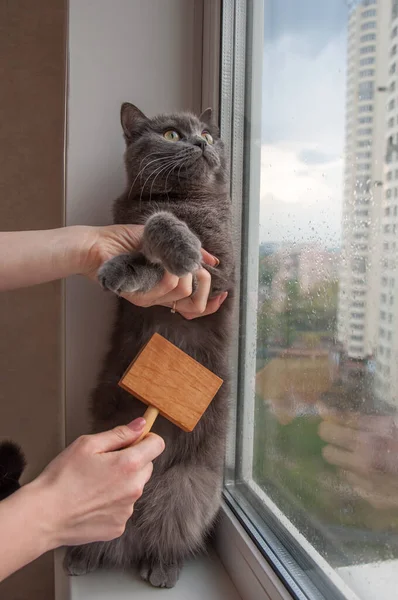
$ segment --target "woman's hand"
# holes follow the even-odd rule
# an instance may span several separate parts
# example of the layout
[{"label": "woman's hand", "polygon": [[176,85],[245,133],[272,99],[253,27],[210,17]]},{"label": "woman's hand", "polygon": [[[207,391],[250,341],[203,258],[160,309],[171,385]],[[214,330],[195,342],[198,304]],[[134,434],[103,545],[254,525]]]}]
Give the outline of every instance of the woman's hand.
[{"label": "woman's hand", "polygon": [[134,503],[141,497],[145,485],[151,477],[153,467],[152,462],[164,450],[164,441],[158,436],[152,433],[135,446],[130,446],[142,434],[144,419],[137,419],[129,425],[117,427],[107,432],[80,437],[50,463],[39,477],[30,484],[21,489],[40,499],[41,508],[37,508],[46,525],[51,547],[66,545],[83,544],[95,541],[105,541],[119,537],[124,531],[127,521],[133,513]]},{"label": "woman's hand", "polygon": [[7,543],[0,543],[0,581],[44,553],[62,545],[78,545],[98,541],[111,540],[122,535],[127,521],[133,513],[134,507],[152,473],[152,461],[164,450],[164,442],[158,435],[150,434],[135,446],[131,446],[141,435],[145,421],[140,418],[127,425],[102,433],[80,437],[50,463],[40,476],[0,502],[0,524],[1,540]]},{"label": "woman's hand", "polygon": [[[0,232],[0,291],[15,289],[39,284],[79,274],[85,275],[96,281],[99,267],[107,260],[119,255],[139,250],[144,227],[137,225],[113,225],[104,227],[72,226],[52,230],[12,232]],[[210,275],[205,269],[201,269],[195,274],[198,280],[198,287],[192,298],[192,275],[181,278],[166,273],[163,279],[154,289],[147,293],[123,294],[126,299],[139,306],[163,305],[172,308],[177,302],[176,311],[186,318],[191,319],[216,312],[226,297],[225,293],[209,300],[210,283]],[[210,266],[217,266],[218,260],[202,248],[203,262]]]},{"label": "woman's hand", "polygon": [[396,418],[392,416],[364,415],[356,413],[331,411],[321,407],[321,415],[324,419],[319,426],[319,434],[322,440],[328,443],[323,449],[323,457],[330,463],[340,468],[341,473],[350,484],[357,494],[377,509],[398,509],[398,430]]},{"label": "woman's hand", "polygon": [[[227,292],[209,300],[209,296],[211,284],[211,276],[205,269],[201,269],[196,273],[197,289],[192,297],[192,274],[181,278],[166,272],[161,282],[148,293],[124,293],[120,295],[137,306],[146,307],[157,305],[165,306],[171,309],[176,302],[175,310],[187,319],[191,319],[215,313],[227,297]],[[96,281],[96,274],[100,266],[106,261],[118,255],[128,253],[140,249],[142,235],[144,227],[140,225],[114,225],[102,227],[91,228],[93,237],[89,250],[83,257],[82,272]],[[202,249],[203,262],[210,266],[217,266],[218,260],[204,249]]]}]

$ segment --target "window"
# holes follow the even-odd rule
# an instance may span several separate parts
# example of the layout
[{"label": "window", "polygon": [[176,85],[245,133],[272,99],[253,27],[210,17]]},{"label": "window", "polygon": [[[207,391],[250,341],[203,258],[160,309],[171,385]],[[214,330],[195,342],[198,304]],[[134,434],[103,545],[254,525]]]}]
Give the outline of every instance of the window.
[{"label": "window", "polygon": [[363,31],[372,29],[376,29],[377,25],[376,26],[376,21],[367,21],[361,25],[361,30]]},{"label": "window", "polygon": [[360,308],[364,308],[364,303],[365,302],[355,301],[351,303],[352,308],[353,307]]},{"label": "window", "polygon": [[365,54],[372,53],[376,51],[376,46],[374,45],[367,45],[369,46],[364,46],[359,49],[359,53],[361,54]]},{"label": "window", "polygon": [[361,124],[372,123],[373,120],[372,117],[366,116],[368,117],[359,117],[358,119],[358,123]]},{"label": "window", "polygon": [[359,62],[360,66],[370,65],[375,63],[375,58],[373,57],[368,57],[364,58],[361,58]]},{"label": "window", "polygon": [[373,77],[375,73],[375,70],[373,69],[364,69],[360,71],[359,72],[359,76],[360,78],[365,77]]},{"label": "window", "polygon": [[371,99],[373,98],[374,90],[374,85],[372,81],[364,81],[359,84],[358,89],[358,99],[360,100]]},{"label": "window", "polygon": [[373,110],[373,105],[369,104],[364,104],[366,105],[360,105],[358,108],[358,112],[361,113],[368,112],[372,112]]},{"label": "window", "polygon": [[371,158],[372,154],[371,152],[367,151],[359,151],[361,152],[357,152],[356,156],[357,160],[365,159],[370,158]]},{"label": "window", "polygon": [[376,40],[376,34],[372,33],[367,34],[363,35],[360,37],[360,41],[361,43],[364,42],[372,41]]},{"label": "window", "polygon": [[350,341],[354,341],[363,342],[363,335],[351,335],[350,339],[352,340]]},{"label": "window", "polygon": [[[357,131],[357,135],[360,136],[368,136],[372,135],[372,128],[359,128]],[[371,143],[369,139],[369,142],[367,139],[366,143]]]},{"label": "window", "polygon": [[[376,427],[374,415],[390,418],[398,404],[398,398],[392,375],[386,382],[386,351],[378,363],[378,348],[398,345],[393,323],[388,323],[389,296],[398,293],[396,283],[390,284],[391,270],[384,271],[384,223],[379,223],[385,211],[385,183],[394,179],[395,169],[385,165],[387,119],[395,117],[396,105],[388,116],[387,104],[394,99],[388,90],[375,93],[376,102],[363,101],[362,94],[374,92],[373,84],[364,80],[356,87],[360,71],[375,71],[365,75],[386,86],[391,48],[390,15],[383,13],[382,2],[375,7],[364,8],[365,2],[348,2],[322,1],[322,10],[314,9],[316,3],[298,3],[285,0],[266,0],[263,17],[258,16],[260,3],[250,3],[248,28],[237,8],[240,2],[230,0],[223,7],[223,43],[221,91],[221,129],[231,150],[232,198],[243,256],[237,272],[241,298],[236,315],[241,317],[234,350],[239,369],[232,386],[237,407],[232,416],[233,434],[228,444],[225,499],[296,598],[341,600],[355,593],[358,597],[381,598],[380,576],[372,583],[370,574],[398,559],[398,546],[394,540],[398,511],[394,496],[387,512],[380,505],[389,502],[372,470],[356,473],[349,464],[339,465],[339,458],[352,451],[352,440],[366,440],[363,452],[349,457],[360,461],[376,444],[363,423]],[[377,66],[375,60],[376,45],[361,46],[360,37],[369,16],[369,30],[378,28]],[[398,568],[388,570],[391,586],[384,596],[393,598],[398,584]],[[350,53],[336,45],[347,30],[351,33]],[[350,72],[354,83],[346,91],[343,72]],[[360,418],[360,434],[353,425],[354,418]],[[369,497],[369,480],[376,497]],[[342,115],[347,104],[348,120]],[[345,441],[336,441],[340,432]]]}]

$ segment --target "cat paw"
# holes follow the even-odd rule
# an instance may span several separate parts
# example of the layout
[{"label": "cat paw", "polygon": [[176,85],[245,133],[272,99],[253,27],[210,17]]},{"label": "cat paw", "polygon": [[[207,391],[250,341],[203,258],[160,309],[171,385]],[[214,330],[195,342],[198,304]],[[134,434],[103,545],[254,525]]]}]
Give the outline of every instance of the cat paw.
[{"label": "cat paw", "polygon": [[147,292],[153,288],[161,279],[164,273],[160,266],[148,265],[143,256],[126,254],[117,256],[104,263],[100,268],[97,275],[100,283],[104,289],[114,292],[118,294],[122,293]]},{"label": "cat paw", "polygon": [[96,569],[96,565],[92,564],[88,559],[88,557],[81,553],[80,548],[71,548],[66,551],[63,563],[64,570],[67,575],[74,576],[79,576],[84,575],[93,571]]},{"label": "cat paw", "polygon": [[165,565],[158,562],[150,563],[145,561],[141,563],[139,572],[142,579],[149,582],[152,586],[162,588],[173,588],[178,581],[182,566],[176,563],[171,565]]},{"label": "cat paw", "polygon": [[193,233],[185,223],[181,221],[172,214],[167,212],[159,212],[150,217],[145,226],[143,240],[143,251],[146,257],[151,261],[155,263],[161,263],[167,271],[179,277],[192,273],[201,267],[202,260],[201,251],[201,243],[197,236]]}]

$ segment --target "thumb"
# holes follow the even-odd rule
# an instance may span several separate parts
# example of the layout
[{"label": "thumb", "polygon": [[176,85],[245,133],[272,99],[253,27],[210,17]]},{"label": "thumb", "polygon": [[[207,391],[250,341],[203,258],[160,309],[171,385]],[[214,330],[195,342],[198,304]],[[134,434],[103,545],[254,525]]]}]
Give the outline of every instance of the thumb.
[{"label": "thumb", "polygon": [[111,430],[92,435],[92,437],[95,444],[96,453],[104,453],[119,450],[127,447],[131,445],[139,438],[143,431],[146,422],[144,418],[139,418],[126,425],[119,425]]}]

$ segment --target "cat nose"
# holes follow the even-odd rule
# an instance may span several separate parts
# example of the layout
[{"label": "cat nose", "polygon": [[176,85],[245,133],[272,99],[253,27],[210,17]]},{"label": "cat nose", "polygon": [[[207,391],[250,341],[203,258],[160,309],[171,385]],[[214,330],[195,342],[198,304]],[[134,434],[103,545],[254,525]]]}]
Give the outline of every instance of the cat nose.
[{"label": "cat nose", "polygon": [[197,137],[193,140],[193,144],[201,148],[202,150],[202,152],[205,148],[207,144],[207,143],[205,139],[201,137]]}]

